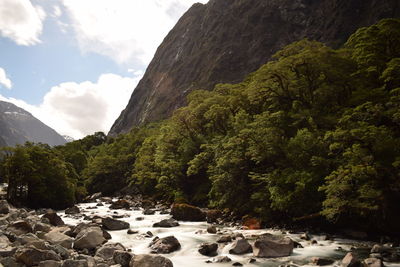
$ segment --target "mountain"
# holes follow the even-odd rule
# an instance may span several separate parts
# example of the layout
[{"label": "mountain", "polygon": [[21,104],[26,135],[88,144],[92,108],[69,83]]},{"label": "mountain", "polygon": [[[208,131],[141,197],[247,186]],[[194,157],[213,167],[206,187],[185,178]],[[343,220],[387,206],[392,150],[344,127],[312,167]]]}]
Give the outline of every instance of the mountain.
[{"label": "mountain", "polygon": [[166,118],[176,109],[184,105],[187,94],[196,89],[205,89],[210,90],[218,83],[236,83],[268,61],[276,51],[293,42],[305,38],[320,41],[335,48],[340,46],[358,28],[371,25],[383,18],[400,16],[400,2],[396,0],[211,0],[206,4],[194,4],[180,19],[161,44],[140,82],[134,91],[128,104],[110,130],[110,136],[129,131],[133,126]]},{"label": "mountain", "polygon": [[13,104],[8,102],[0,101],[0,146],[13,146],[17,144],[22,144],[28,141],[39,143],[46,143],[52,146],[65,144],[66,140],[54,130],[46,125],[23,109],[18,107]]}]

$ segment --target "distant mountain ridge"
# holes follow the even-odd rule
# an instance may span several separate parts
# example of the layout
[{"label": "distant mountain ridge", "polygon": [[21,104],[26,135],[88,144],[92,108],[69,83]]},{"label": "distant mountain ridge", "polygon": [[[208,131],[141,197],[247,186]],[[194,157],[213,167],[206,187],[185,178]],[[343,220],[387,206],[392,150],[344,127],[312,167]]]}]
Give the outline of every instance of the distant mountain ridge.
[{"label": "distant mountain ridge", "polygon": [[17,144],[23,144],[27,141],[38,143],[45,143],[52,146],[65,144],[66,140],[54,130],[43,123],[25,110],[11,103],[3,101],[0,101],[0,146],[13,146]]},{"label": "distant mountain ridge", "polygon": [[400,2],[396,0],[211,0],[206,4],[194,4],[180,19],[161,44],[143,77],[134,91],[128,104],[110,130],[109,135],[113,136],[127,132],[134,126],[144,123],[164,119],[172,114],[172,112],[186,103],[186,96],[195,89],[205,89],[210,90],[218,83],[236,83],[268,61],[274,53],[286,45],[304,38],[320,41],[334,47],[340,46],[358,28],[371,25],[383,18],[400,17]]}]

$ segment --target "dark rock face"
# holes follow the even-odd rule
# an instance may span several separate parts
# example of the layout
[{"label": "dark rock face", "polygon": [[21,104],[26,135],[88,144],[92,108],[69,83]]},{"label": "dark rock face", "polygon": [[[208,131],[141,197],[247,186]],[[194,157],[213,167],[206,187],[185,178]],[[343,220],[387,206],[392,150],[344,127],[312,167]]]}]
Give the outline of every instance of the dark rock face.
[{"label": "dark rock face", "polygon": [[144,76],[134,91],[127,106],[110,130],[111,136],[127,132],[134,126],[166,118],[176,109],[185,104],[187,94],[196,89],[204,89],[211,90],[216,83],[233,83],[241,81],[245,76],[254,71],[269,60],[274,53],[286,45],[301,39],[306,38],[323,42],[337,48],[358,28],[372,24],[383,18],[400,16],[400,4],[398,0],[237,0],[210,0],[207,5],[195,4],[185,13],[166,37],[158,49]]},{"label": "dark rock face", "polygon": [[173,218],[177,220],[188,221],[205,221],[206,219],[205,213],[199,208],[197,207],[186,204],[174,204],[171,209],[171,214]]},{"label": "dark rock face", "polygon": [[17,144],[23,144],[27,141],[38,143],[46,143],[52,146],[65,144],[66,140],[54,130],[49,127],[23,109],[18,107],[13,104],[8,102],[0,101],[0,145],[4,145],[13,146]]}]

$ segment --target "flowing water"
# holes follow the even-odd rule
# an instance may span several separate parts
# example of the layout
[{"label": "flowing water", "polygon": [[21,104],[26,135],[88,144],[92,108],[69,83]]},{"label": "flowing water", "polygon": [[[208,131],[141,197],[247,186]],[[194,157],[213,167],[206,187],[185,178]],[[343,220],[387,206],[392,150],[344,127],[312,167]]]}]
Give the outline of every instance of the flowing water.
[{"label": "flowing water", "polygon": [[[130,223],[130,229],[138,231],[138,234],[127,234],[127,230],[113,231],[109,231],[112,237],[109,242],[120,243],[124,245],[127,249],[131,249],[134,254],[147,254],[151,252],[148,246],[153,237],[145,237],[145,233],[149,231],[160,238],[172,235],[178,239],[181,245],[181,250],[168,254],[162,254],[167,257],[173,262],[174,267],[191,267],[210,266],[205,262],[212,258],[199,254],[198,249],[199,244],[206,242],[214,242],[218,239],[219,235],[207,233],[206,229],[210,225],[205,222],[179,222],[181,226],[169,228],[155,228],[151,226],[163,219],[167,219],[171,217],[170,215],[160,215],[157,211],[155,215],[143,215],[141,210],[111,210],[108,208],[109,204],[102,206],[96,207],[96,203],[85,203],[77,205],[81,210],[81,214],[105,216],[120,215],[124,215],[124,218],[119,219]],[[323,236],[312,236],[312,239],[318,240],[318,244],[312,245],[310,241],[305,241],[300,238],[300,234],[285,234],[285,235],[300,243],[305,248],[296,248],[290,257],[274,259],[261,259],[257,258],[255,262],[250,264],[249,259],[254,258],[252,254],[238,255],[229,255],[230,243],[225,246],[220,244],[218,251],[218,256],[227,256],[233,260],[229,263],[212,263],[211,266],[227,266],[232,266],[232,262],[239,262],[245,266],[254,266],[277,267],[281,265],[289,265],[293,266],[300,265],[310,265],[310,257],[318,257],[335,260],[334,265],[339,265],[340,261],[348,251],[355,250],[361,254],[363,250],[367,253],[367,248],[372,247],[373,243],[335,238],[332,240],[322,240]],[[239,230],[234,228],[222,227],[220,229],[224,232],[242,233],[248,239],[251,244],[254,240],[254,236],[265,233],[270,233],[278,235],[284,235],[280,231],[268,229],[256,230]],[[82,216],[65,215],[63,212],[61,215],[65,223],[75,225],[81,222],[89,222],[83,220]],[[391,267],[400,267],[400,263],[385,263],[385,265]],[[138,217],[142,217],[142,220],[137,220]]]}]

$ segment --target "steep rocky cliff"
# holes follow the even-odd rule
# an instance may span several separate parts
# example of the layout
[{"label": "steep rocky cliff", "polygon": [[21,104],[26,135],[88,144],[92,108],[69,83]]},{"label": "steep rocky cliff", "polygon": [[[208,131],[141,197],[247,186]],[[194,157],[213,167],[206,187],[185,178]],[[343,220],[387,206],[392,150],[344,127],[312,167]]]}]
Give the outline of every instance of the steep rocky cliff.
[{"label": "steep rocky cliff", "polygon": [[39,142],[48,144],[52,146],[65,144],[66,140],[55,131],[34,117],[28,112],[23,109],[18,107],[13,104],[8,102],[0,101],[0,146],[13,146],[17,144],[23,144],[27,141],[38,143]]},{"label": "steep rocky cliff", "polygon": [[358,28],[370,25],[383,18],[400,16],[400,0],[210,0],[208,4],[195,4],[184,14],[159,47],[144,76],[134,91],[128,104],[110,130],[110,136],[126,132],[134,126],[146,122],[155,121],[166,118],[176,109],[185,104],[187,94],[195,89],[212,89],[216,83],[232,83],[240,81],[249,73],[254,71],[271,58],[276,51],[289,43],[306,38],[320,41],[337,48]]}]

